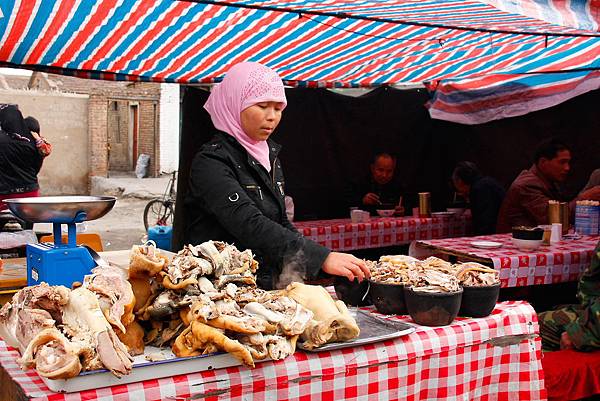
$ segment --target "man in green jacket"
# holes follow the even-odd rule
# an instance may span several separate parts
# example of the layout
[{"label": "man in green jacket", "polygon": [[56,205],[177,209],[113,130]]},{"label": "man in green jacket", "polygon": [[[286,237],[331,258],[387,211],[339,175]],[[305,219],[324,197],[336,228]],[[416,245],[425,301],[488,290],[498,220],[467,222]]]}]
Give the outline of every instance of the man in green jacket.
[{"label": "man in green jacket", "polygon": [[567,305],[551,311],[543,312],[538,315],[543,346],[544,350],[552,350],[573,348],[582,351],[591,351],[600,348],[600,241],[594,251],[591,264],[585,271],[580,279],[577,294],[580,304],[572,305]]}]

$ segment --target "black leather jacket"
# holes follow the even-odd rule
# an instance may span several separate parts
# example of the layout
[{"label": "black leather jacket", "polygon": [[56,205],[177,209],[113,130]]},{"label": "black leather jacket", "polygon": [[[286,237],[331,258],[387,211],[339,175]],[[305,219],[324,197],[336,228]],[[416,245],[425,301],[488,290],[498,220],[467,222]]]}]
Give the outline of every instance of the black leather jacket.
[{"label": "black leather jacket", "polygon": [[304,278],[315,278],[330,250],[303,237],[287,219],[284,204],[284,177],[280,162],[277,158],[281,146],[270,140],[268,142],[272,169],[270,174],[231,136],[225,133],[219,132],[209,142],[202,146],[192,162],[189,191],[184,202],[185,229],[184,234],[184,243],[198,244],[208,240],[219,240],[234,244],[240,249],[251,249],[259,259],[258,282],[260,287],[268,289],[273,288],[284,266],[290,264]]}]

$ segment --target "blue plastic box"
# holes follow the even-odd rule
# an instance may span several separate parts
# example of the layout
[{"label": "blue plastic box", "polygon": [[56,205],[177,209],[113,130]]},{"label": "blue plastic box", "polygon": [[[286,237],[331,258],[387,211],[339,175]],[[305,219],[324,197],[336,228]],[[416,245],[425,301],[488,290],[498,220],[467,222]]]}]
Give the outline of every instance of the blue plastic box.
[{"label": "blue plastic box", "polygon": [[171,251],[172,233],[172,226],[161,226],[153,226],[148,229],[148,240],[153,240],[156,244],[157,248],[168,251]]}]

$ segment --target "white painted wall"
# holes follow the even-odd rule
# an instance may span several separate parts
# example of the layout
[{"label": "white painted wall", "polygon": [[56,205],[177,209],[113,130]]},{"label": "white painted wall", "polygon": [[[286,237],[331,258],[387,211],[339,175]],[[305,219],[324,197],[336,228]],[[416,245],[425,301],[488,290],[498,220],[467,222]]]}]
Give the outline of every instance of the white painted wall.
[{"label": "white painted wall", "polygon": [[159,125],[160,133],[160,171],[170,172],[178,169],[179,160],[180,116],[180,88],[178,84],[163,83],[161,86],[161,95],[159,115],[160,119]]}]

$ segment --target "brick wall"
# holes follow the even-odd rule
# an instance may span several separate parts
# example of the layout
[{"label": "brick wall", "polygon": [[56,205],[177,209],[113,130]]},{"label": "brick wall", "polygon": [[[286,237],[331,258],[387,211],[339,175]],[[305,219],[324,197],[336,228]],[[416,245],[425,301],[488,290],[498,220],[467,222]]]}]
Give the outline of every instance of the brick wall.
[{"label": "brick wall", "polygon": [[91,95],[90,97],[88,110],[89,114],[88,120],[89,134],[89,153],[90,175],[102,176],[106,177],[108,173],[107,133],[107,122],[108,102],[105,96],[99,95]]}]

